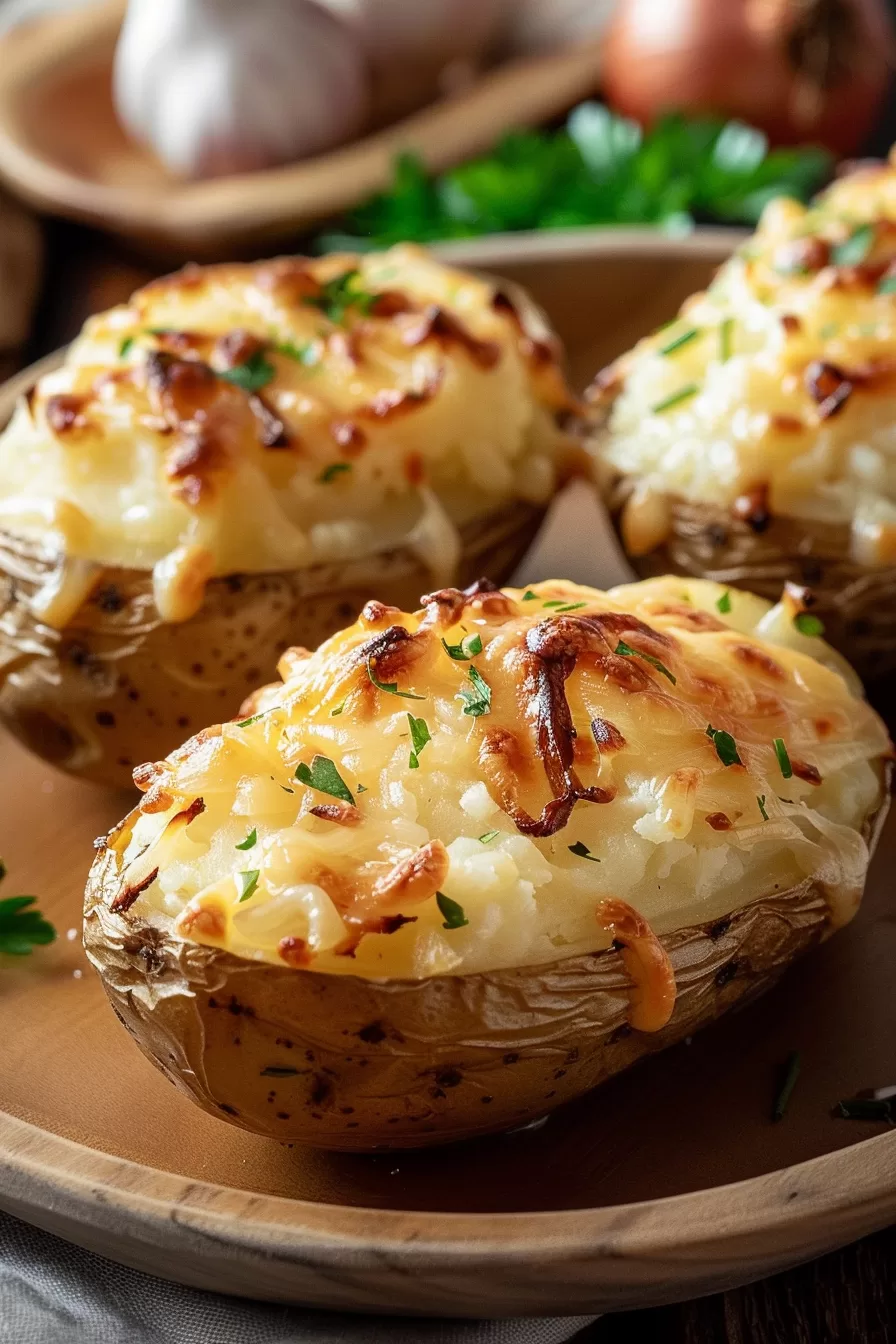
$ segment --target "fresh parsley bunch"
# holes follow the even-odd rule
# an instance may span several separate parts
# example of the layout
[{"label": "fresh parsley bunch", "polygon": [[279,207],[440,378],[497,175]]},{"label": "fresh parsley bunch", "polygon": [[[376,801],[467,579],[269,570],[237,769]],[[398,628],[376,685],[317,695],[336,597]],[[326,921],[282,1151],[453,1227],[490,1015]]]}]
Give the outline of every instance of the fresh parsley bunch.
[{"label": "fresh parsley bunch", "polygon": [[[16,896],[0,899],[0,954],[21,956],[30,954],[34,946],[49,944],[56,938],[56,930],[33,906],[37,903],[34,896]],[[6,866],[0,860],[0,882],[6,875]]]}]

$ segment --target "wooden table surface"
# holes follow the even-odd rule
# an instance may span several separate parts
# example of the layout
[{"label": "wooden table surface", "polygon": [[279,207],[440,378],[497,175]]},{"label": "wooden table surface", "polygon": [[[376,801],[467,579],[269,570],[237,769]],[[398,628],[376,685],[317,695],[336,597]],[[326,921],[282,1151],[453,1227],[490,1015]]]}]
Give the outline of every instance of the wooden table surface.
[{"label": "wooden table surface", "polygon": [[[576,1337],[579,1344],[677,1344],[889,1344],[896,1341],[896,1226],[800,1268],[739,1290],[663,1308],[604,1317]],[[29,346],[22,354],[23,362],[30,362],[71,339],[87,314],[124,300],[132,290],[163,268],[129,256],[115,244],[75,225],[47,222],[47,268]]]}]

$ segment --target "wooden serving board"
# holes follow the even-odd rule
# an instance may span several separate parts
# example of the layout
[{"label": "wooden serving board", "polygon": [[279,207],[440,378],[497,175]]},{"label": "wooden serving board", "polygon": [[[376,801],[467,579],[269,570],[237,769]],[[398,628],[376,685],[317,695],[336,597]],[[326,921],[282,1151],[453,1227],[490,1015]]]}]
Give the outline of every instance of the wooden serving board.
[{"label": "wooden serving board", "polygon": [[[132,800],[64,778],[0,737],[0,850],[10,869],[4,893],[33,892],[61,933],[58,943],[21,962],[0,965],[0,1206],[83,1245],[145,1271],[228,1293],[345,1308],[478,1316],[614,1310],[690,1297],[760,1277],[854,1239],[896,1219],[896,1134],[879,1125],[832,1119],[833,1103],[864,1088],[896,1083],[892,982],[896,953],[896,816],[885,830],[862,910],[852,925],[793,969],[768,996],[553,1116],[543,1127],[435,1151],[366,1156],[327,1154],[255,1138],[195,1109],[141,1056],[114,1017],[79,944],[80,906],[93,839],[121,816]],[[690,248],[615,239],[604,257],[542,250],[542,255],[478,258],[532,287],[568,340],[579,382],[636,335],[671,314],[686,291],[705,280],[721,248],[698,240]],[[523,578],[546,577],[549,570],[601,583],[621,576],[592,501],[580,491],[563,501]],[[802,1071],[787,1114],[777,1125],[770,1118],[780,1067],[794,1048],[802,1054]],[[10,407],[0,393],[0,423]]]}]

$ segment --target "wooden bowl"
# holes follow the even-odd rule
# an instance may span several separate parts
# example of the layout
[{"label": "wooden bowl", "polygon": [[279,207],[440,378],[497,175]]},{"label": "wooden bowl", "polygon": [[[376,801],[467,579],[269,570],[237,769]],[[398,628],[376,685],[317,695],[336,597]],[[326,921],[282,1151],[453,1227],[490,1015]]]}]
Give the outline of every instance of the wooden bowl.
[{"label": "wooden bowl", "polygon": [[168,257],[210,259],[241,251],[271,248],[293,238],[313,223],[342,211],[390,182],[395,154],[412,147],[433,170],[440,170],[489,148],[506,129],[538,125],[595,91],[599,59],[596,43],[581,44],[557,54],[501,65],[465,89],[338,150],[288,166],[193,184],[173,179],[152,155],[129,139],[116,120],[111,95],[111,64],[126,0],[107,0],[77,10],[41,17],[11,30],[0,41],[0,175],[19,195],[45,211],[84,221]]},{"label": "wooden bowl", "polygon": [[[377,1156],[327,1154],[253,1137],[202,1113],[179,1095],[133,1046],[112,1013],[75,937],[92,840],[121,816],[130,802],[57,775],[6,738],[0,744],[0,845],[10,873],[3,894],[33,891],[61,933],[57,944],[0,970],[0,995],[10,1029],[0,1034],[0,1207],[120,1262],[201,1287],[255,1297],[341,1308],[465,1316],[579,1313],[637,1307],[711,1292],[777,1271],[873,1231],[896,1218],[896,1134],[875,1124],[832,1119],[832,1104],[865,1088],[896,1083],[892,1030],[892,968],[896,954],[896,904],[889,875],[896,860],[896,816],[884,832],[860,914],[850,926],[790,970],[766,997],[615,1080],[535,1129],[439,1150]],[[582,377],[672,312],[686,292],[707,279],[725,244],[700,238],[672,245],[655,237],[605,240],[601,250],[572,255],[567,240],[479,260],[530,285],[570,342],[572,363]],[[526,581],[563,570],[586,582],[614,582],[623,576],[590,495],[581,491],[564,499],[523,576]],[[802,1071],[784,1120],[770,1121],[781,1065],[795,1048],[802,1053]],[[0,423],[9,410],[10,396],[0,394]]]}]

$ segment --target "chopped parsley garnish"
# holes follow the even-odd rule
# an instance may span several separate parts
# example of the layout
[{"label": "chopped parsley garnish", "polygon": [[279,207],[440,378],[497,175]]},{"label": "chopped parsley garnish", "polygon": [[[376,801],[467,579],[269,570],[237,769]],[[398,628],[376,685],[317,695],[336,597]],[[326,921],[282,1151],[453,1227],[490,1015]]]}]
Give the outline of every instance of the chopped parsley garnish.
[{"label": "chopped parsley garnish", "polygon": [[877,287],[877,295],[884,295],[896,293],[896,274],[888,274],[881,279]]},{"label": "chopped parsley garnish", "polygon": [[300,763],[295,772],[295,778],[304,785],[354,805],[354,797],[331,759],[319,754],[314,756],[310,767],[305,763]]},{"label": "chopped parsley garnish", "polygon": [[699,392],[699,385],[691,382],[650,407],[651,413],[660,414],[690,399]]},{"label": "chopped parsley garnish", "polygon": [[218,377],[235,385],[248,392],[258,392],[276,377],[276,369],[266,357],[263,350],[257,350],[244,362],[226,370],[215,370]]},{"label": "chopped parsley garnish", "polygon": [[625,642],[620,640],[615,648],[614,653],[621,656],[640,658],[648,663],[670,680],[671,684],[676,684],[677,680],[674,674],[658,659],[651,654],[634,649]]},{"label": "chopped parsley garnish", "polygon": [[543,606],[548,609],[562,607],[565,603],[565,599],[552,599],[544,602]]},{"label": "chopped parsley garnish", "polygon": [[523,595],[521,600],[525,602],[530,601],[537,600],[537,594],[533,591],[531,589],[527,589]]},{"label": "chopped parsley garnish", "polygon": [[119,348],[119,355],[121,358],[125,358],[133,347],[136,339],[132,336],[126,336],[121,342]]},{"label": "chopped parsley garnish", "polygon": [[408,698],[416,700],[425,700],[427,696],[408,691],[399,691],[397,682],[387,683],[382,682],[377,678],[373,668],[373,657],[368,657],[366,664],[367,674],[370,681],[376,688],[386,693],[403,698]]},{"label": "chopped parsley garnish", "polygon": [[872,248],[875,240],[876,230],[873,224],[869,223],[860,226],[843,242],[833,248],[831,254],[832,259],[835,265],[852,266],[857,265],[865,260]]},{"label": "chopped parsley garnish", "polygon": [[449,657],[456,661],[468,661],[481,652],[483,647],[481,636],[477,633],[465,636],[457,645],[449,645],[443,637],[440,641]]},{"label": "chopped parsley garnish", "polygon": [[769,821],[769,816],[765,805],[766,801],[766,795],[756,796],[756,800],[760,811],[764,821]]},{"label": "chopped parsley garnish", "polygon": [[835,1113],[841,1118],[872,1121],[884,1121],[892,1124],[896,1119],[891,1098],[870,1098],[857,1097],[838,1101]]},{"label": "chopped parsley garnish", "polygon": [[357,792],[360,796],[360,794],[367,791],[367,786],[358,783],[357,788]]},{"label": "chopped parsley garnish", "polygon": [[491,688],[475,667],[471,665],[467,670],[467,674],[472,684],[472,687],[462,687],[457,697],[463,701],[463,714],[475,717],[479,717],[491,711]]},{"label": "chopped parsley garnish", "polygon": [[586,607],[588,602],[583,601],[579,602],[566,604],[557,607],[557,614],[563,614],[577,610]]},{"label": "chopped parsley garnish", "polygon": [[246,719],[239,721],[237,721],[236,726],[242,728],[250,725],[261,719],[269,711],[262,711]]},{"label": "chopped parsley garnish", "polygon": [[345,709],[346,700],[344,700],[330,711],[330,717],[335,717],[341,715]]},{"label": "chopped parsley garnish", "polygon": [[718,611],[722,614],[727,614],[731,612],[732,606],[730,591],[726,590],[717,600],[715,605]]},{"label": "chopped parsley garnish", "polygon": [[[0,954],[15,956],[29,955],[35,946],[50,944],[56,939],[56,931],[38,910],[32,908],[36,903],[36,897],[28,895],[0,898]],[[0,859],[0,882],[6,875],[6,867]]]},{"label": "chopped parsley garnish", "polygon": [[818,616],[808,611],[801,611],[796,614],[793,620],[794,626],[799,633],[812,637],[821,637],[824,633],[824,624]]},{"label": "chopped parsley garnish", "polygon": [[721,763],[726,767],[737,764],[743,764],[739,755],[735,739],[727,731],[714,729],[710,723],[706,730],[706,734],[712,740]]},{"label": "chopped parsley garnish", "polygon": [[570,852],[579,857],[595,862],[602,862],[597,856],[592,855],[588,847],[582,841],[578,841],[567,847]]},{"label": "chopped parsley garnish", "polygon": [[242,842],[238,843],[235,847],[239,850],[246,851],[254,847],[257,842],[257,828],[252,828]]},{"label": "chopped parsley garnish", "polygon": [[690,328],[670,340],[664,345],[660,347],[658,353],[662,356],[667,356],[677,351],[690,343],[699,337],[701,333],[698,328]]},{"label": "chopped parsley garnish", "polygon": [[774,748],[777,759],[783,778],[788,779],[793,776],[793,769],[786,746],[782,738],[776,738],[774,741]]},{"label": "chopped parsley garnish", "polygon": [[480,843],[487,845],[497,837],[500,833],[497,829],[486,832],[482,835],[478,837]]},{"label": "chopped parsley garnish", "polygon": [[732,335],[734,324],[734,318],[728,316],[720,323],[719,330],[719,358],[720,362],[727,362],[732,353]]},{"label": "chopped parsley garnish", "polygon": [[354,267],[322,285],[320,295],[303,299],[303,303],[319,308],[329,320],[336,324],[341,323],[349,310],[354,307],[364,314],[369,312],[377,296],[364,290],[360,272]]},{"label": "chopped parsley garnish", "polygon": [[339,476],[351,471],[351,464],[347,462],[337,462],[327,465],[320,473],[318,477],[319,483],[328,484]]},{"label": "chopped parsley garnish", "polygon": [[252,896],[257,887],[260,874],[260,870],[247,870],[235,874],[240,893],[239,898],[239,903],[246,901]]},{"label": "chopped parsley garnish", "polygon": [[436,899],[439,910],[444,919],[443,928],[448,929],[455,929],[463,927],[469,924],[462,906],[441,892],[436,892]]},{"label": "chopped parsley garnish", "polygon": [[415,717],[408,712],[407,716],[410,730],[412,745],[409,761],[409,768],[414,769],[419,768],[419,755],[423,749],[431,740],[431,735],[427,724],[424,719]]},{"label": "chopped parsley garnish", "polygon": [[308,341],[298,346],[291,342],[274,343],[273,348],[276,352],[307,367],[312,367],[320,362],[320,351],[317,343]]},{"label": "chopped parsley garnish", "polygon": [[772,1118],[774,1122],[780,1121],[784,1116],[800,1073],[801,1061],[799,1052],[793,1051],[789,1056],[785,1068],[782,1082],[774,1103]]}]

